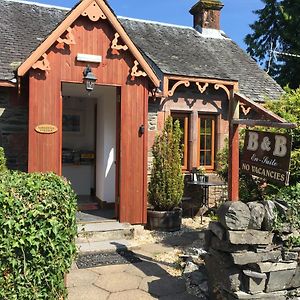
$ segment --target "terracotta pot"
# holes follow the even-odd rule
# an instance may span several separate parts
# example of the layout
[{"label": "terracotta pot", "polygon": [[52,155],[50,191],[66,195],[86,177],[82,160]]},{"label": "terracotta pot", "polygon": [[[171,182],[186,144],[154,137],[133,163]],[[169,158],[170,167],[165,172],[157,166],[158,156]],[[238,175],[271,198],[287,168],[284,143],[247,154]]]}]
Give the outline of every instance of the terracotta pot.
[{"label": "terracotta pot", "polygon": [[147,213],[147,228],[151,230],[157,230],[169,232],[177,231],[181,229],[182,217],[182,210],[181,208],[177,208],[171,211],[162,211],[148,210]]}]

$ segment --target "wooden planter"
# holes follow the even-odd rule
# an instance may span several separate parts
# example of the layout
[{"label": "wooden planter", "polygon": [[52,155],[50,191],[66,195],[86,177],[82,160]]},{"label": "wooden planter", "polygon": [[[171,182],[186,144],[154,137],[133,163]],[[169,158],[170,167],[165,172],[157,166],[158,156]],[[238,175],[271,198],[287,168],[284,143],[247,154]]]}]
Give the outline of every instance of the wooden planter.
[{"label": "wooden planter", "polygon": [[147,213],[147,228],[151,230],[157,230],[169,232],[177,231],[181,229],[182,217],[182,209],[180,208],[175,208],[174,210],[170,211],[162,211],[148,210]]}]

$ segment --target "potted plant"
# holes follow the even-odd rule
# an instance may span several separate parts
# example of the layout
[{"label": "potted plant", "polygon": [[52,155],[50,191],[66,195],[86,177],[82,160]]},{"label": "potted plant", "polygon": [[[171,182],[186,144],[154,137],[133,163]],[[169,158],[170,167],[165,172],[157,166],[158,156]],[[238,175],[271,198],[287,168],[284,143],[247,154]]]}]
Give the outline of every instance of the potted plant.
[{"label": "potted plant", "polygon": [[180,230],[181,226],[182,209],[180,207],[184,189],[184,178],[183,178],[181,162],[182,158],[182,149],[181,138],[182,134],[178,120],[173,123],[173,119],[170,115],[166,121],[162,133],[156,137],[152,150],[153,156],[153,164],[149,186],[148,200],[151,207],[148,211],[148,228],[151,229],[167,231],[175,231]]}]

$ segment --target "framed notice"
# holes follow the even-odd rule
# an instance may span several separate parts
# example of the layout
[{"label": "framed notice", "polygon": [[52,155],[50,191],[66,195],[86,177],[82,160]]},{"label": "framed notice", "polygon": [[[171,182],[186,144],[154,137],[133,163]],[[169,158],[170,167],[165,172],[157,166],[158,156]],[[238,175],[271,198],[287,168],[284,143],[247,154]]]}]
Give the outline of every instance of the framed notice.
[{"label": "framed notice", "polygon": [[78,112],[74,111],[68,111],[63,113],[62,123],[63,131],[64,133],[81,134],[84,132],[84,115],[82,111]]},{"label": "framed notice", "polygon": [[276,133],[253,131],[247,130],[246,133],[243,153],[241,159],[241,163],[240,167],[243,172],[275,182],[281,185],[288,185],[289,181],[289,171],[291,152],[291,138],[289,135]]}]

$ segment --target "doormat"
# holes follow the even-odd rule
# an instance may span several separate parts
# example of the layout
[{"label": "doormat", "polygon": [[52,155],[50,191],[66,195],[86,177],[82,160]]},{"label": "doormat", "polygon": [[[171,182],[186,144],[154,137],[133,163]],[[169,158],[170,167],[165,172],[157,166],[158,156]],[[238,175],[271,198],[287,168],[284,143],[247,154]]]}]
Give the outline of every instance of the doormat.
[{"label": "doormat", "polygon": [[118,252],[109,252],[97,253],[80,255],[76,263],[78,268],[80,269],[84,269],[96,267],[100,266],[113,265],[121,264],[138,263],[143,261],[133,252],[129,250],[118,250]]}]

